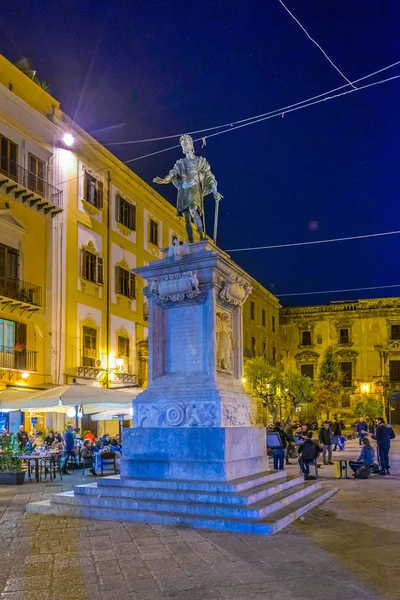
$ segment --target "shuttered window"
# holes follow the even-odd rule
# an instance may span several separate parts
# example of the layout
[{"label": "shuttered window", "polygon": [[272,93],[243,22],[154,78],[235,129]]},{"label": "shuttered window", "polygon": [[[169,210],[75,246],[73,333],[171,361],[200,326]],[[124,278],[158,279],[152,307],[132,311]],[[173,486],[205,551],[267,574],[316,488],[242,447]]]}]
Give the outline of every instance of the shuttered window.
[{"label": "shuttered window", "polygon": [[301,332],[301,344],[304,346],[312,345],[311,333],[312,332],[307,330]]},{"label": "shuttered window", "polygon": [[400,325],[392,325],[391,328],[391,339],[394,340],[400,340]]},{"label": "shuttered window", "polygon": [[343,387],[352,387],[353,382],[352,373],[352,362],[342,362],[340,363],[340,367],[342,374],[342,383]]},{"label": "shuttered window", "polygon": [[300,368],[301,372],[301,375],[306,376],[313,380],[314,378],[314,365],[312,364],[302,364]]},{"label": "shuttered window", "polygon": [[18,272],[19,254],[17,250],[13,248],[0,244],[0,277],[5,277],[9,278],[18,279]]},{"label": "shuttered window", "polygon": [[29,152],[29,164],[28,185],[29,189],[33,191],[42,196],[44,195],[44,183],[45,163]]},{"label": "shuttered window", "polygon": [[103,258],[99,257],[95,254],[85,249],[82,249],[82,278],[88,281],[102,285],[104,282],[104,263]]},{"label": "shuttered window", "polygon": [[123,225],[132,231],[136,231],[136,206],[128,202],[119,195],[117,195],[116,202],[116,216],[117,222]]},{"label": "shuttered window", "polygon": [[339,340],[340,344],[348,344],[350,340],[349,337],[349,328],[339,329]]},{"label": "shuttered window", "polygon": [[127,297],[132,299],[136,298],[136,275],[127,270],[117,265],[116,270],[116,293]]},{"label": "shuttered window", "polygon": [[85,180],[84,184],[85,188],[84,190],[85,194],[85,200],[94,206],[99,209],[103,209],[103,182],[90,175],[86,170],[85,175]]},{"label": "shuttered window", "polygon": [[13,142],[4,136],[0,135],[0,168],[1,172],[11,177],[15,180],[17,180],[17,171],[18,167],[17,163],[18,153],[18,146]]},{"label": "shuttered window", "polygon": [[96,367],[95,363],[97,356],[97,331],[96,329],[84,326],[82,332],[83,339],[82,366]]},{"label": "shuttered window", "polygon": [[129,338],[122,336],[118,336],[117,339],[117,357],[120,358],[129,358],[130,352],[130,342]]},{"label": "shuttered window", "polygon": [[158,246],[159,245],[158,240],[158,223],[152,219],[150,219],[149,226],[149,237],[150,243],[156,246]]},{"label": "shuttered window", "polygon": [[392,360],[390,361],[389,362],[389,366],[390,382],[395,383],[400,383],[400,360]]}]

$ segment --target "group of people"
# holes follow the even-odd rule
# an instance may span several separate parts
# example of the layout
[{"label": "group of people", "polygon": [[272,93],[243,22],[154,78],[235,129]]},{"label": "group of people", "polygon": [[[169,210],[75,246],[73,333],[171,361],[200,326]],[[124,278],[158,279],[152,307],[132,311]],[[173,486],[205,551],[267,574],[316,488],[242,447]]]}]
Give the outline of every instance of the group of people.
[{"label": "group of people", "polygon": [[[290,420],[283,429],[280,422],[276,422],[272,431],[279,435],[280,447],[272,450],[273,461],[275,470],[284,469],[284,461],[290,465],[289,458],[296,454],[305,479],[315,479],[310,473],[310,464],[318,460],[321,453],[324,465],[333,465],[332,452],[337,451],[343,451],[345,446],[345,439],[342,433],[342,425],[336,417],[332,421],[326,420],[320,428],[317,441],[313,441],[313,433],[306,424],[301,425],[295,430],[295,423]],[[380,416],[376,421],[375,433],[370,433],[368,425],[362,417],[357,424],[356,430],[361,448],[361,452],[357,460],[348,462],[355,475],[359,473],[361,468],[370,471],[375,463],[375,451],[370,442],[370,438],[376,440],[379,467],[377,471],[381,475],[390,475],[389,453],[391,440],[396,436],[392,428]]]}]

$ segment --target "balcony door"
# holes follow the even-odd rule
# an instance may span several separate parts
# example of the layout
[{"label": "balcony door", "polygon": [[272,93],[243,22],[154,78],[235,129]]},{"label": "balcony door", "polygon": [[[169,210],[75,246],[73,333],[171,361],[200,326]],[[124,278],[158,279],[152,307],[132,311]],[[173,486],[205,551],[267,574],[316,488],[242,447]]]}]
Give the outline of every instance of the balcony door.
[{"label": "balcony door", "polygon": [[4,136],[0,135],[0,171],[4,174],[10,177],[15,181],[17,180],[17,168],[18,148],[17,144],[16,144]]},{"label": "balcony door", "polygon": [[82,331],[83,339],[83,349],[82,366],[91,367],[96,367],[97,349],[97,330],[93,328],[84,326]]}]

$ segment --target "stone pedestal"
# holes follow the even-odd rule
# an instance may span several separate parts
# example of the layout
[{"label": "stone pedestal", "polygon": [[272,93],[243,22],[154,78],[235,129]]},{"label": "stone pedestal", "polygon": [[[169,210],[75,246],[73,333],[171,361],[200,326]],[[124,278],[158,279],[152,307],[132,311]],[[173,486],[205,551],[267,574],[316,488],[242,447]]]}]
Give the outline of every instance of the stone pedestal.
[{"label": "stone pedestal", "polygon": [[252,289],[252,279],[224,253],[207,240],[189,246],[189,252],[178,260],[170,257],[133,270],[149,283],[144,292],[148,300],[149,332],[149,379],[148,388],[134,400],[133,429],[124,429],[124,457],[121,469],[121,477],[138,477],[224,481],[254,474],[266,469],[265,429],[255,428],[255,403],[246,393],[242,384],[243,351],[242,334],[242,307]]}]

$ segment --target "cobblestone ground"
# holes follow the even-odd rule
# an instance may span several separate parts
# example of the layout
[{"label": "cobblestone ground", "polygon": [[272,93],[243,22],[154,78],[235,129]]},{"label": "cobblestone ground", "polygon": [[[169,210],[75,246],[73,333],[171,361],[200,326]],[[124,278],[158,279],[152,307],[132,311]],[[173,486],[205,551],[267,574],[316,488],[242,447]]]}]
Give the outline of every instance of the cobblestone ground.
[{"label": "cobblestone ground", "polygon": [[[224,599],[234,600],[349,599],[400,599],[400,444],[397,439],[392,452],[393,476],[359,481],[339,481],[340,492],[325,504],[282,532],[272,537],[245,535],[140,524],[25,515],[25,505],[30,501],[45,498],[56,492],[82,482],[82,476],[77,474],[56,482],[28,483],[18,487],[0,486],[0,597],[6,600],[126,600],[201,600]],[[321,478],[327,486],[337,484],[330,466],[321,470]],[[345,454],[354,456],[357,450],[353,442]],[[297,472],[294,464],[290,469]]]}]

